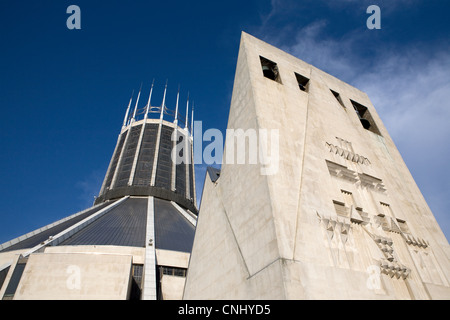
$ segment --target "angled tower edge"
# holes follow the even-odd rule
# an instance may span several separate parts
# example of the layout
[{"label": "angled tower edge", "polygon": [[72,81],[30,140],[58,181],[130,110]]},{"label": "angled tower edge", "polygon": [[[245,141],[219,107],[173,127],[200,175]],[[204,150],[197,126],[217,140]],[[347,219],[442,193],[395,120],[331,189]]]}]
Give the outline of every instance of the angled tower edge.
[{"label": "angled tower edge", "polygon": [[[237,141],[244,136],[256,134],[257,139],[260,126],[258,113],[254,101],[254,85],[249,65],[255,62],[248,59],[247,50],[247,35],[243,32],[240,44],[228,123],[223,162],[219,178],[210,172],[206,176],[201,203],[202,217],[199,216],[183,299],[226,298],[251,298],[284,299],[281,261],[273,215],[272,201],[267,176],[260,174],[263,166],[259,164],[238,164],[239,150]],[[264,280],[267,276],[275,280],[270,282]],[[248,159],[249,155],[247,151],[244,156]],[[224,288],[221,292],[217,287]]]}]

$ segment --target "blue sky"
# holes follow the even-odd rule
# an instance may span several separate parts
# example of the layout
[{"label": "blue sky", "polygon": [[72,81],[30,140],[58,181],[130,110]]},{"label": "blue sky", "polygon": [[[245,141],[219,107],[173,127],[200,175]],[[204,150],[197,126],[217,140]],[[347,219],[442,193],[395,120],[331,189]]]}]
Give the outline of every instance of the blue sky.
[{"label": "blue sky", "polygon": [[[141,83],[146,96],[151,83],[155,79],[154,101],[160,101],[164,83],[168,80],[168,106],[174,105],[178,84],[181,88],[181,97],[185,100],[188,90],[195,101],[195,118],[203,121],[203,128],[226,128],[241,30],[245,31],[302,59],[366,92],[371,99],[448,239],[450,234],[450,177],[448,167],[450,156],[449,140],[450,136],[450,35],[449,2],[433,0],[361,1],[352,0],[330,1],[319,0],[163,1],[23,1],[1,0],[0,5],[0,131],[0,244],[88,207],[99,190],[110,159],[132,90],[138,90]],[[68,30],[66,8],[73,3],[81,8],[81,30]],[[374,3],[381,8],[381,30],[368,30],[366,8]],[[198,195],[205,172],[205,165],[197,167]]]}]

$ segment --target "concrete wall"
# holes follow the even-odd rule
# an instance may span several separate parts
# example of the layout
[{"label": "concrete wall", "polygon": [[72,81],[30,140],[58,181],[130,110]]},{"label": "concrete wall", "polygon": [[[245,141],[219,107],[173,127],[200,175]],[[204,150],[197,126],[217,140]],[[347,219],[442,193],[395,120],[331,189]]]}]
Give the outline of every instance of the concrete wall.
[{"label": "concrete wall", "polygon": [[[156,264],[172,268],[188,268],[189,253],[164,250],[155,250],[154,243],[154,217],[153,200],[148,202],[146,234],[145,242],[148,248],[107,245],[69,245],[64,246],[52,245],[56,243],[61,243],[59,235],[66,238],[71,235],[70,230],[78,230],[87,224],[81,221],[82,226],[76,227],[72,226],[46,241],[32,248],[0,253],[0,266],[2,285],[0,289],[0,298],[11,299],[52,299],[52,293],[59,299],[126,299],[130,293],[128,287],[124,288],[126,296],[121,291],[119,296],[109,288],[116,281],[121,281],[122,278],[116,279],[112,276],[110,281],[103,283],[95,280],[101,274],[105,273],[104,267],[99,267],[102,263],[101,256],[116,257],[123,260],[122,256],[130,258],[129,269],[135,270],[138,274],[133,274],[134,278],[140,281],[141,299],[157,298],[157,288],[161,279],[157,277]],[[84,282],[82,291],[78,296],[74,290],[66,292],[63,283],[59,283],[62,278],[63,269],[74,270],[78,273],[83,273],[83,278],[94,280],[91,288],[91,282]],[[183,293],[184,285],[184,279],[172,279],[165,277],[162,284],[164,288],[162,298],[179,299]],[[22,268],[26,266],[27,273],[20,277],[18,273],[13,273],[19,260]],[[46,264],[51,264],[55,261],[59,261],[63,265],[56,265],[48,270],[49,274],[40,274],[46,270]],[[195,219],[178,206],[179,214],[185,214],[190,222],[195,224]],[[132,299],[139,298],[136,294],[138,290],[132,286]],[[94,268],[86,268],[86,264],[98,264],[98,271]],[[48,285],[41,288],[38,284],[47,278]],[[69,267],[64,261],[70,257],[74,259]],[[19,293],[15,288],[20,279],[19,286],[24,286]],[[102,287],[111,294],[105,296]],[[129,272],[128,281],[134,283]],[[49,281],[52,276],[56,277],[54,281]],[[11,279],[17,279],[9,286]],[[118,276],[120,277],[120,271],[112,271],[105,272],[119,272]],[[144,267],[141,275],[140,266]],[[45,230],[48,228],[42,228],[38,230]],[[132,264],[138,266],[133,268]],[[33,258],[28,258],[31,254]],[[174,274],[179,275],[179,271]],[[77,256],[80,260],[76,261]]]},{"label": "concrete wall", "polygon": [[[130,287],[131,271],[131,264],[143,265],[145,261],[145,248],[117,246],[80,245],[82,246],[62,246],[46,247],[44,252],[31,254],[14,297],[15,300],[54,300],[58,299],[69,300],[81,299],[86,300],[94,299],[99,300],[111,299],[116,300],[128,299]],[[185,277],[179,276],[161,275],[161,289],[163,300],[180,300],[184,289]],[[189,260],[189,253],[156,249],[156,263],[161,266],[187,269]],[[0,293],[0,298],[3,296],[21,252],[17,251],[0,254],[0,261],[11,263],[10,270]]]},{"label": "concrete wall", "polygon": [[21,254],[27,251],[29,249],[23,249],[21,250],[8,251],[6,252],[0,253],[0,269],[3,269],[2,266],[10,265],[14,260],[16,256]]},{"label": "concrete wall", "polygon": [[[185,285],[185,277],[162,274],[160,274],[160,280],[162,299],[165,300],[181,300],[182,298]],[[168,250],[156,249],[156,257],[157,265],[160,266],[172,267],[176,268],[187,269],[188,267],[190,255],[189,253],[181,252],[170,251]]]},{"label": "concrete wall", "polygon": [[[277,129],[279,133],[279,170],[273,175],[261,175],[262,164],[223,164],[220,177],[215,184],[206,179],[184,296],[187,299],[266,298],[295,299],[450,299],[450,247],[382,122],[366,94],[312,66],[243,32],[241,41],[228,123],[228,129]],[[366,106],[380,134],[364,129],[349,99]],[[260,56],[277,63],[281,79],[281,84],[263,76]],[[299,89],[294,72],[310,79],[306,92]],[[329,89],[339,93],[342,106]]]},{"label": "concrete wall", "polygon": [[132,256],[132,264],[143,264],[144,262],[145,248],[122,246],[93,245],[79,245],[77,246],[60,246],[46,247],[44,253],[75,253],[98,254],[104,254],[123,255]]},{"label": "concrete wall", "polygon": [[156,249],[156,260],[158,265],[161,265],[182,268],[188,268],[189,258],[190,258],[190,254],[185,252],[180,252],[160,249]]},{"label": "concrete wall", "polygon": [[[184,296],[185,299],[236,299],[255,298],[280,299],[284,298],[282,275],[280,269],[276,231],[272,214],[272,205],[266,176],[260,175],[260,169],[257,165],[236,164],[227,166],[223,164],[219,184],[214,184],[206,176],[201,205],[202,216],[198,218],[193,248],[190,261]],[[229,119],[229,128],[258,129],[251,79],[247,64],[248,57],[242,41],[239,53]],[[268,266],[265,271],[274,281],[260,280],[261,270]]]},{"label": "concrete wall", "polygon": [[36,253],[30,255],[17,290],[14,296],[14,300],[75,300],[79,299],[86,300],[94,299],[103,300],[122,300],[127,299],[129,292],[132,255],[98,254],[68,253]]}]

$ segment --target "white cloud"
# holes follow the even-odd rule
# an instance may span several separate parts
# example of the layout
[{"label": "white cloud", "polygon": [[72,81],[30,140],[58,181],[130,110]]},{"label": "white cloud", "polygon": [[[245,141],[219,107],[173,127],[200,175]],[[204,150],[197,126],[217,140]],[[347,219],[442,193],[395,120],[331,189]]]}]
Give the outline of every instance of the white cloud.
[{"label": "white cloud", "polygon": [[450,184],[448,180],[448,163],[450,159],[450,150],[448,141],[450,137],[450,55],[445,52],[440,52],[432,57],[428,57],[424,54],[417,52],[413,55],[397,52],[388,57],[378,59],[371,70],[354,78],[355,86],[367,93],[397,146],[445,234],[450,237],[450,217],[447,213],[450,205]]}]

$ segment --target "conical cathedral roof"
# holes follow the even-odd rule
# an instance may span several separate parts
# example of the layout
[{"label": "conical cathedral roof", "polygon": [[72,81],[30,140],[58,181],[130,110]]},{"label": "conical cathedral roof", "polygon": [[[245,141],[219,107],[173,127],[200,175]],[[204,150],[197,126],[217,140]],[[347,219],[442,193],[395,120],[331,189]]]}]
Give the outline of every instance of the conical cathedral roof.
[{"label": "conical cathedral roof", "polygon": [[[4,252],[16,250],[30,249],[44,244],[69,245],[107,245],[124,246],[145,247],[148,201],[154,200],[155,238],[155,245],[157,249],[161,249],[185,252],[191,251],[195,230],[195,226],[180,212],[181,208],[169,201],[155,198],[154,199],[129,197],[117,206],[112,206],[117,200],[109,201],[80,212],[23,236],[5,243],[1,245],[0,252]],[[56,236],[79,224],[82,226],[76,231],[68,233],[67,239],[59,240]],[[99,213],[104,208],[112,208],[103,214]],[[100,216],[95,219],[96,213]]]}]

